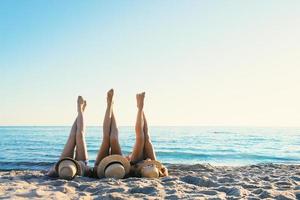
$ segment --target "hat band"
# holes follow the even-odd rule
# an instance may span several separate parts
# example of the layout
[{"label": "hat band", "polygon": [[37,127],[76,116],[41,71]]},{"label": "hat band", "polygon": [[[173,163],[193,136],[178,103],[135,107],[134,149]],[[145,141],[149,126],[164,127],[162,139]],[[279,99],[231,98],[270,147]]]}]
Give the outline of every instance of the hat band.
[{"label": "hat band", "polygon": [[104,173],[108,167],[114,164],[121,164],[123,167],[123,164],[121,162],[116,161],[109,163],[104,169]]}]

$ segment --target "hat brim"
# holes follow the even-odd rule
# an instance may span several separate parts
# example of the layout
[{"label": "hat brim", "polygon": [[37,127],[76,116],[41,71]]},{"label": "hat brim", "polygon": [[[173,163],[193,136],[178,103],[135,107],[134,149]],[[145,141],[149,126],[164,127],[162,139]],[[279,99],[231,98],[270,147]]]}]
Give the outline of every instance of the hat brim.
[{"label": "hat brim", "polygon": [[67,157],[66,157],[61,159],[56,163],[55,168],[56,171],[58,175],[59,174],[58,169],[59,166],[61,162],[65,161],[66,160],[72,161],[75,165],[76,167],[76,173],[74,177],[73,178],[77,175],[78,175],[82,174],[82,170],[80,164],[78,163],[79,162],[71,158]]},{"label": "hat brim", "polygon": [[151,165],[155,165],[158,170],[160,171],[163,167],[163,166],[159,161],[155,160],[144,160],[142,161],[137,163],[136,166],[137,171],[141,171],[141,170],[144,166]]},{"label": "hat brim", "polygon": [[130,171],[130,164],[128,160],[124,157],[120,155],[110,155],[101,160],[101,161],[97,168],[97,176],[100,178],[105,177],[105,170],[110,164],[115,163],[119,163],[124,166],[125,171],[125,175],[127,175]]}]

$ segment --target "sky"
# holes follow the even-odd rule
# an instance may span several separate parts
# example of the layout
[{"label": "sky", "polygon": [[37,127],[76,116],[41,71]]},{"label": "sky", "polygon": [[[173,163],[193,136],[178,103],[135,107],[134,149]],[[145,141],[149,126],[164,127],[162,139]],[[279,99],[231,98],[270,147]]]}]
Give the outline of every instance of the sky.
[{"label": "sky", "polygon": [[88,102],[85,118],[88,125],[102,125],[106,102],[106,91],[111,88],[115,89],[115,111],[118,125],[134,125],[136,113],[135,93],[146,91],[145,112],[150,125],[191,126],[300,126],[300,1],[296,0],[281,1],[273,0],[229,1],[213,0],[209,1],[195,0],[136,1],[60,0],[0,0],[0,125],[71,125],[76,115],[76,100],[78,95],[82,95]]}]

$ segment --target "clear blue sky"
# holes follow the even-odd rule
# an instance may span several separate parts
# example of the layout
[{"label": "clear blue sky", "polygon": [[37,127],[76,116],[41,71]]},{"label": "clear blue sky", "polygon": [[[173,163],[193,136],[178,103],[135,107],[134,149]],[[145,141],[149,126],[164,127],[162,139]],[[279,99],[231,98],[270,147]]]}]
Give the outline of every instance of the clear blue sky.
[{"label": "clear blue sky", "polygon": [[87,124],[101,124],[105,107],[105,92],[112,87],[116,89],[116,114],[120,125],[133,125],[135,118],[135,93],[139,91],[147,91],[145,109],[151,125],[224,125],[277,126],[299,126],[300,119],[300,0],[278,1],[274,0],[234,1],[176,1],[172,0],[160,1],[87,1],[29,0],[25,1],[4,0],[0,2],[0,67],[1,71],[0,88],[0,125],[70,125],[76,113],[76,97],[80,94],[88,100]]}]

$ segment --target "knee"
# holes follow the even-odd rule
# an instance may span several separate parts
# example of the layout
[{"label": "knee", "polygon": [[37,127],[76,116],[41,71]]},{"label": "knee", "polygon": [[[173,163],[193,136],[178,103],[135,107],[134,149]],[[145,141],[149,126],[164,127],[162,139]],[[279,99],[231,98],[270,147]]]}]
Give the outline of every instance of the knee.
[{"label": "knee", "polygon": [[152,144],[152,142],[150,138],[149,137],[145,137],[144,141],[145,139],[145,143],[153,145]]},{"label": "knee", "polygon": [[139,139],[143,139],[144,140],[146,138],[144,132],[143,131],[139,132],[136,131],[136,138]]},{"label": "knee", "polygon": [[110,130],[111,135],[118,135],[118,128],[114,127],[111,127],[111,132]]},{"label": "knee", "polygon": [[111,134],[110,137],[110,142],[113,143],[117,143],[118,141],[118,135],[114,134]]},{"label": "knee", "polygon": [[76,137],[83,138],[84,138],[85,134],[85,132],[83,131],[77,131],[76,133]]}]

